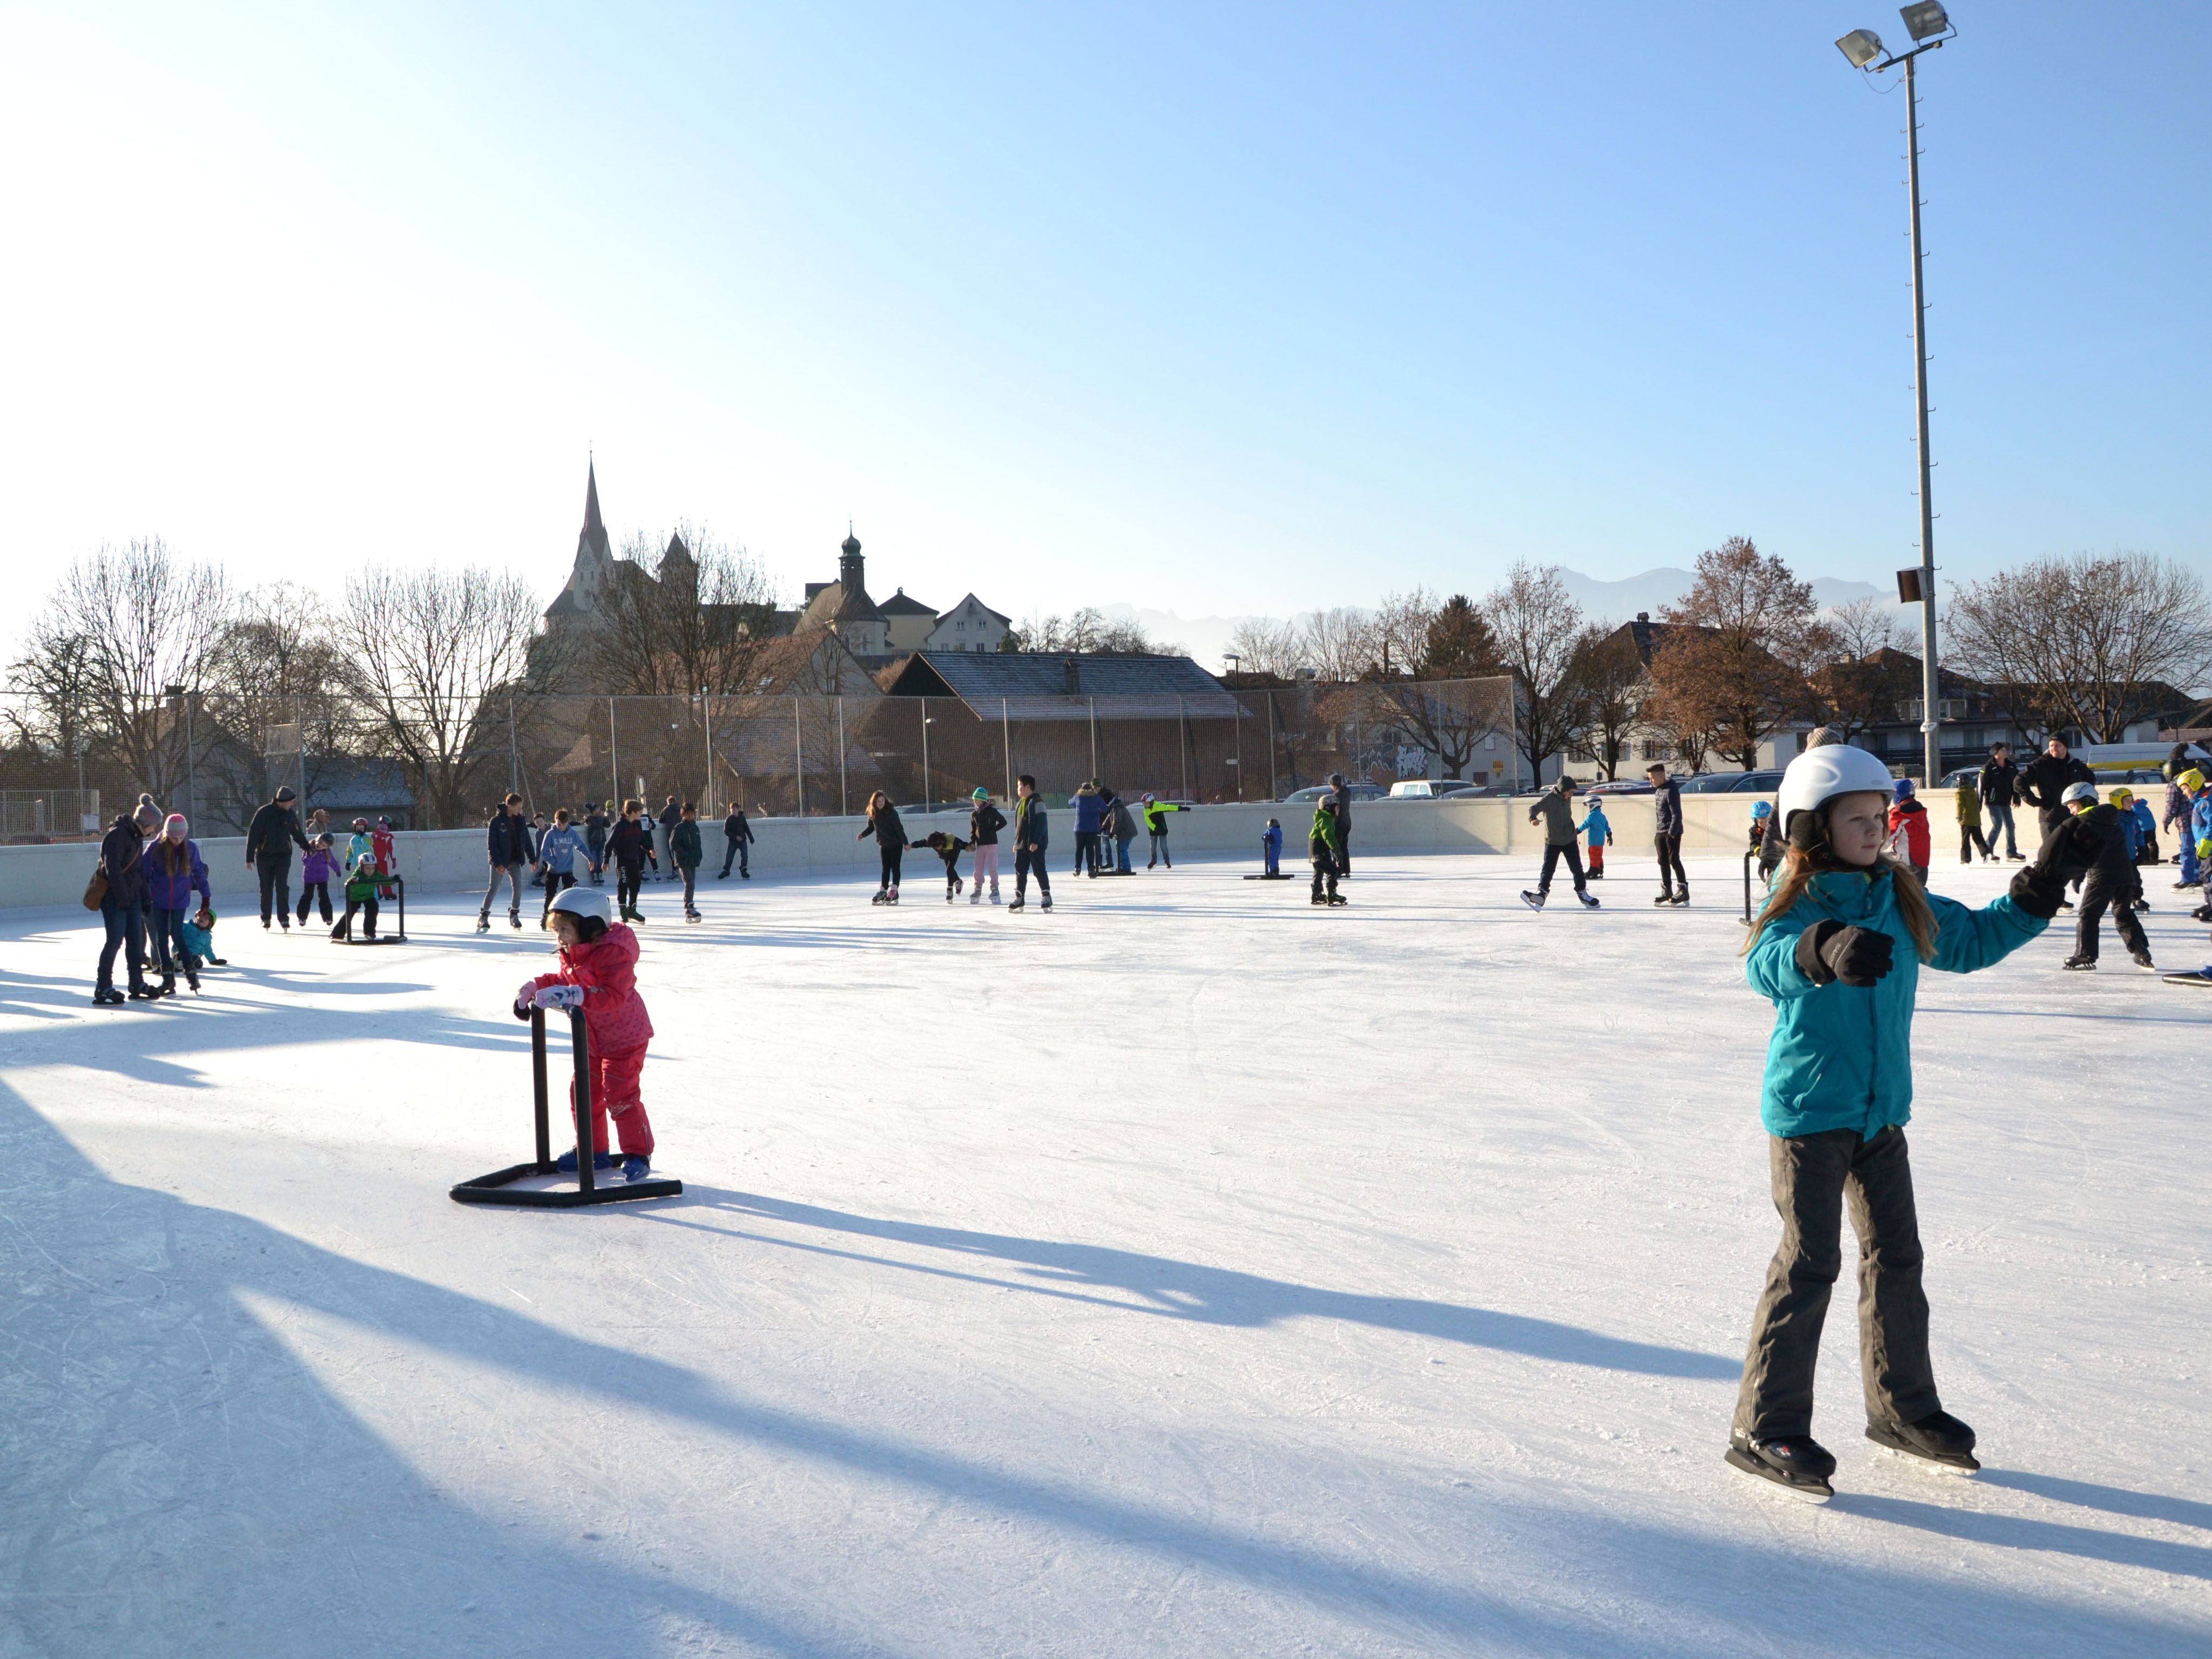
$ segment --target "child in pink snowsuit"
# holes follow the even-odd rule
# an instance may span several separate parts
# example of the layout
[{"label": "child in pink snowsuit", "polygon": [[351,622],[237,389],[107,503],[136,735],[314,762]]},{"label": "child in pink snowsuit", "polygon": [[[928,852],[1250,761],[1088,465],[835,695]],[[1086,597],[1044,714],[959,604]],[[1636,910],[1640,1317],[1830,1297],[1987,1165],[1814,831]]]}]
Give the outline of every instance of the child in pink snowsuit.
[{"label": "child in pink snowsuit", "polygon": [[[560,969],[525,982],[517,994],[516,1011],[526,1015],[532,1005],[548,1007],[575,1006],[579,997],[586,1018],[592,1101],[592,1141],[597,1167],[610,1164],[606,1114],[614,1114],[627,1178],[642,1179],[656,1143],[640,1094],[641,1066],[653,1029],[635,982],[640,950],[637,936],[628,925],[557,909],[552,913],[559,943]],[[574,1114],[574,1083],[569,1092],[573,1123]]]}]

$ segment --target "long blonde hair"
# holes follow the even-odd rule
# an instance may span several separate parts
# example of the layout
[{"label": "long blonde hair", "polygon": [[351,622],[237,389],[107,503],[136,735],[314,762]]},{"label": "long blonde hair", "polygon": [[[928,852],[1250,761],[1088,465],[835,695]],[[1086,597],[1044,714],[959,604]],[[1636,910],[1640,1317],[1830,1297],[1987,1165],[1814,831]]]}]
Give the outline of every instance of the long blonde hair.
[{"label": "long blonde hair", "polygon": [[[1748,955],[1769,924],[1787,914],[1803,896],[1814,878],[1823,872],[1851,872],[1859,868],[1820,857],[1793,844],[1788,847],[1781,876],[1747,934],[1741,951]],[[1899,908],[1922,963],[1932,962],[1939,926],[1920,882],[1910,866],[1886,851],[1878,853],[1874,868],[1887,868],[1893,882]]]}]

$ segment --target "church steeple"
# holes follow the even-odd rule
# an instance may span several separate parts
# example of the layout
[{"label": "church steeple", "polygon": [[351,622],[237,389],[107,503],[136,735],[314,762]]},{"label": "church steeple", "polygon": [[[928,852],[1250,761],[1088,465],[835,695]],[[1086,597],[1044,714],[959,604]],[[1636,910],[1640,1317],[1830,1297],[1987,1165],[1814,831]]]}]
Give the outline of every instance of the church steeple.
[{"label": "church steeple", "polygon": [[583,526],[580,534],[579,550],[580,556],[587,551],[602,557],[611,557],[610,541],[603,522],[596,487],[595,460],[587,460],[587,489]]}]

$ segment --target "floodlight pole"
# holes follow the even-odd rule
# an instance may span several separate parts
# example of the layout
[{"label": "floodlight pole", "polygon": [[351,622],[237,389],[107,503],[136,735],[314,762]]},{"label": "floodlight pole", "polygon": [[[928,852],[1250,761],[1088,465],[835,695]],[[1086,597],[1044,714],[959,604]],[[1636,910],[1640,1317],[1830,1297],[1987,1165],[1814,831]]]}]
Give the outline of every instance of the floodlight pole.
[{"label": "floodlight pole", "polygon": [[[1916,384],[1923,681],[1923,720],[1924,784],[1932,788],[1942,775],[1936,606],[1931,492],[1923,270],[1915,69],[1917,50],[1904,58],[1908,114],[1908,180]],[[1918,50],[1929,50],[1942,44],[1940,39]]]}]

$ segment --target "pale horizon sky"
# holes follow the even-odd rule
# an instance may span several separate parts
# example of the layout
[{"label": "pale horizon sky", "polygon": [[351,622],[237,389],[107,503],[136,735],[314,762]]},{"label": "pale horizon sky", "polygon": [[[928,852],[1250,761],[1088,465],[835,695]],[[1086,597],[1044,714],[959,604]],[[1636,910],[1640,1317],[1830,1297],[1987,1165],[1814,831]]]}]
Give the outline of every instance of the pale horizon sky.
[{"label": "pale horizon sky", "polygon": [[[550,598],[573,556],[590,451],[614,538],[690,520],[751,550],[788,593],[831,574],[848,518],[868,550],[871,587],[949,605],[970,588],[1007,613],[1124,603],[1184,614],[1286,614],[1419,585],[1480,593],[1518,556],[1617,580],[1746,533],[1807,574],[1887,585],[1916,556],[1901,99],[1869,90],[1831,43],[1854,25],[1904,40],[1893,9],[1838,6],[1316,9],[754,8],[13,8],[0,77],[0,209],[9,227],[0,452],[22,592],[0,629],[10,644],[63,564],[100,545],[152,534],[250,584],[289,578],[334,592],[362,562],[485,563],[521,570]],[[2124,34],[2077,6],[1966,4],[1923,76],[1938,562],[1963,578],[2039,553],[2134,547],[2212,569],[2205,399],[2212,9],[2179,3],[2131,8]]]}]

